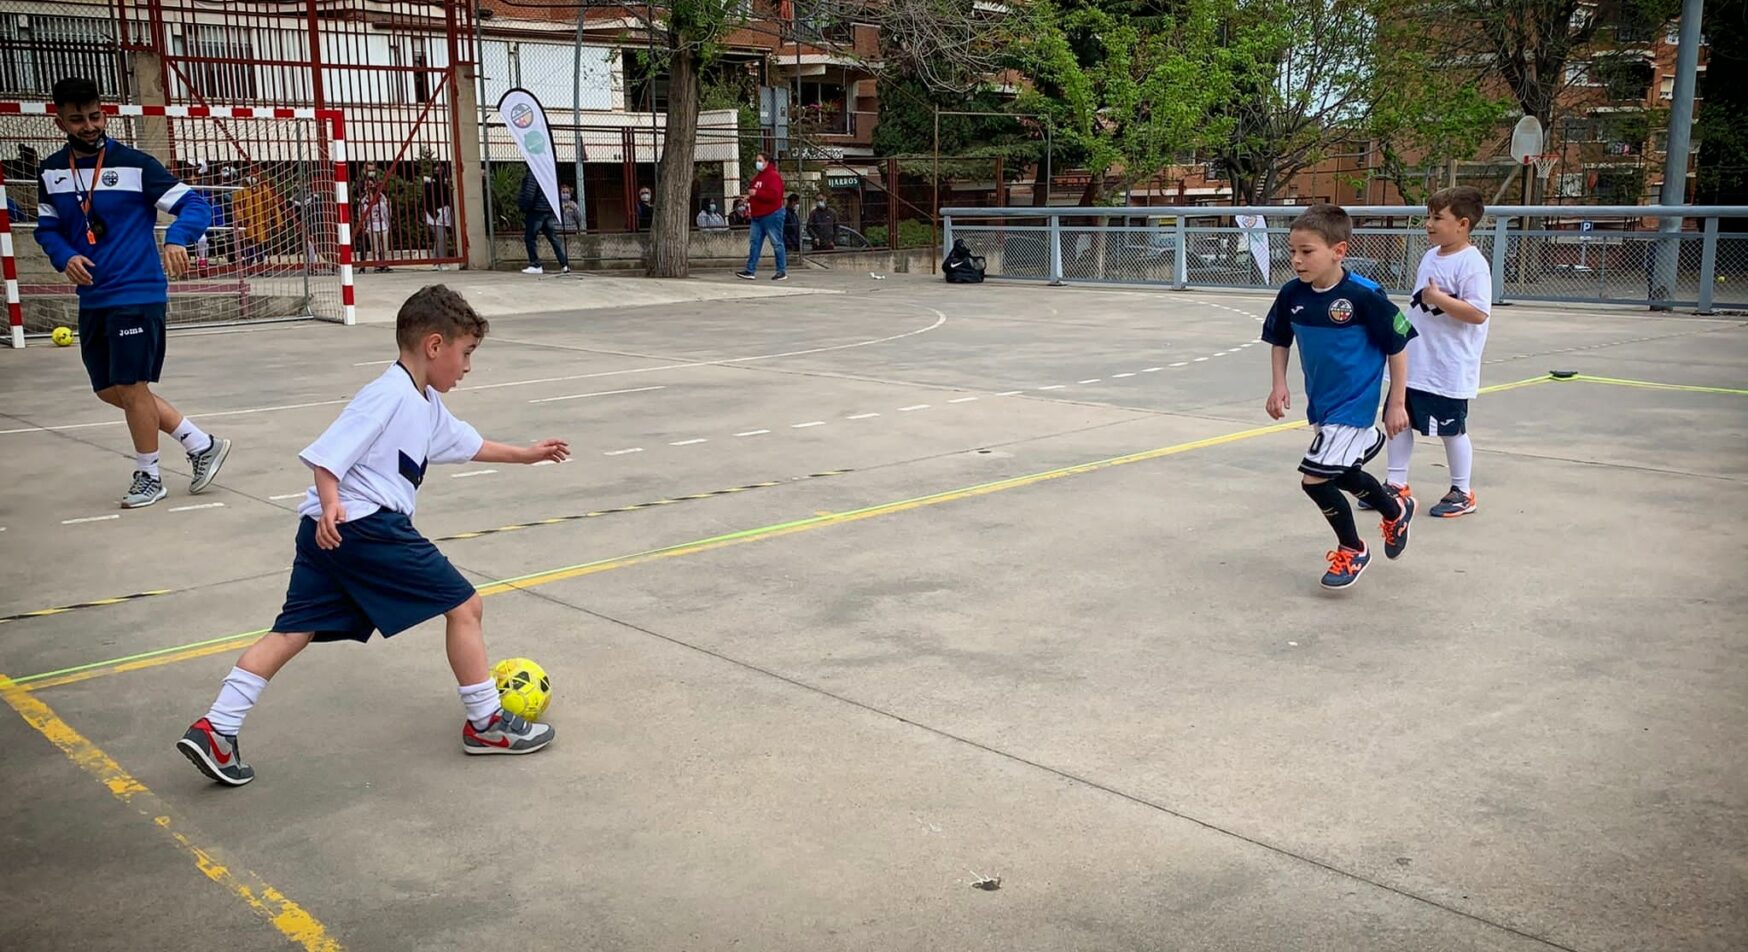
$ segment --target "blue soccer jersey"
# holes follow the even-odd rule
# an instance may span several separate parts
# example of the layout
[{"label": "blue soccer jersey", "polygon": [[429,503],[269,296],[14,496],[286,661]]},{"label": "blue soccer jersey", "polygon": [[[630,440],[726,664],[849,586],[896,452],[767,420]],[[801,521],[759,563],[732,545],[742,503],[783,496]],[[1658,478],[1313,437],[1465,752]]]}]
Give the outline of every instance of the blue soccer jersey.
[{"label": "blue soccer jersey", "polygon": [[1379,290],[1344,272],[1343,280],[1321,292],[1297,278],[1282,287],[1265,320],[1261,339],[1277,347],[1291,347],[1297,339],[1307,394],[1306,416],[1313,425],[1373,426],[1376,421],[1381,384],[1387,357],[1402,351],[1415,332],[1407,317]]}]

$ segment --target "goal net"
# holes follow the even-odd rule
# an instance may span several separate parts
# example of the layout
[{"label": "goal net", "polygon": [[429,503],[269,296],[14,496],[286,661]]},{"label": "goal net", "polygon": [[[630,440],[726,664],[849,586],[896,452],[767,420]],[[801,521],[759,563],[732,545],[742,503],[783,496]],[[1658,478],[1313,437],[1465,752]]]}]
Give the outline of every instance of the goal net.
[{"label": "goal net", "polygon": [[[353,314],[343,125],[337,112],[311,108],[109,106],[108,135],[115,141],[147,152],[207,200],[214,213],[211,227],[190,253],[189,273],[170,281],[167,322],[172,326],[314,319],[352,323]],[[0,254],[4,254],[12,344],[22,346],[24,336],[46,334],[61,326],[76,328],[78,303],[73,285],[53,268],[31,234],[37,224],[41,163],[67,142],[46,105],[39,103],[0,102],[0,181],[8,214],[0,222]],[[160,213],[157,229],[160,242],[172,218]]]}]

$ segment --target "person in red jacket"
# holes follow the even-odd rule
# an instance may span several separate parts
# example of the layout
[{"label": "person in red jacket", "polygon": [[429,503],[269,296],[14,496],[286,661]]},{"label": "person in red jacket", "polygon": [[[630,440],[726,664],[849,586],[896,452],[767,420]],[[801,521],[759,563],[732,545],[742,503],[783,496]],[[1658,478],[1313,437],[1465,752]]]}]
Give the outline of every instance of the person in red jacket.
[{"label": "person in red jacket", "polygon": [[746,267],[736,275],[747,280],[754,280],[765,238],[769,238],[773,247],[776,261],[775,281],[786,280],[786,252],[783,237],[785,215],[784,206],[784,183],[774,164],[765,153],[757,153],[755,164],[757,172],[751,183],[746,198],[750,208],[751,219],[749,231],[750,245]]}]

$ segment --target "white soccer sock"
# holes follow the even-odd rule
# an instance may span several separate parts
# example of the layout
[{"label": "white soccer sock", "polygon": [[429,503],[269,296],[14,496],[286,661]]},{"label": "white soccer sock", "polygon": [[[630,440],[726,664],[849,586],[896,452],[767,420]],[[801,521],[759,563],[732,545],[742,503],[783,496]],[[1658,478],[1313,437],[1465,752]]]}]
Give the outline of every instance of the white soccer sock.
[{"label": "white soccer sock", "polygon": [[1414,443],[1414,432],[1412,428],[1407,428],[1390,438],[1386,448],[1387,470],[1387,480],[1389,484],[1399,487],[1408,485],[1408,474]]},{"label": "white soccer sock", "polygon": [[217,697],[206,717],[218,733],[228,735],[237,734],[247,713],[257,702],[268,681],[239,667],[234,667],[225,679]]},{"label": "white soccer sock", "polygon": [[161,478],[160,467],[160,454],[156,451],[149,453],[136,453],[136,471],[143,471],[155,478]]},{"label": "white soccer sock", "polygon": [[192,453],[204,450],[210,445],[211,437],[200,429],[191,419],[184,417],[182,423],[172,432],[172,436],[179,441],[187,452]]},{"label": "white soccer sock", "polygon": [[1445,445],[1452,486],[1466,493],[1470,492],[1470,484],[1473,452],[1470,437],[1465,433],[1452,436],[1443,437]]},{"label": "white soccer sock", "polygon": [[488,680],[476,684],[458,686],[458,692],[466,710],[468,718],[477,730],[487,726],[500,707],[499,693],[493,680]]}]

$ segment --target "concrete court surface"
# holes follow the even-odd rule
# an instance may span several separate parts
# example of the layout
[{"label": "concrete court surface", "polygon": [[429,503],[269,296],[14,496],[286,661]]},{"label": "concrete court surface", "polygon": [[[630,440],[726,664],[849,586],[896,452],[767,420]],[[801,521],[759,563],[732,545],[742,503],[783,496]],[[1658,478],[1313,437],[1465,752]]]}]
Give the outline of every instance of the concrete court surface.
[{"label": "concrete court surface", "polygon": [[[1266,420],[1267,347],[1254,343],[1267,300],[1256,295],[983,285],[797,271],[788,285],[406,274],[367,277],[364,325],[294,324],[174,336],[162,393],[237,447],[214,490],[129,513],[112,508],[128,476],[126,432],[85,390],[75,349],[0,353],[0,616],[154,590],[168,593],[0,624],[0,745],[1,949],[1206,950],[1727,950],[1748,947],[1748,653],[1744,649],[1748,418],[1748,329],[1740,318],[1500,307],[1483,382],[1473,413],[1479,514],[1416,523],[1409,552],[1335,598],[1316,587],[1331,534],[1295,484],[1308,432]],[[457,750],[460,715],[435,622],[382,643],[312,647],[273,682],[243,731],[255,784],[215,789],[171,749],[247,640],[280,607],[304,472],[294,456],[391,357],[395,296],[429,279],[453,280],[493,307],[493,332],[449,406],[492,439],[570,438],[577,455],[569,465],[435,467],[420,495],[420,524],[485,591],[493,657],[531,655],[554,676],[556,745],[529,758],[466,758]],[[1443,448],[1421,443],[1412,482],[1428,504],[1444,491]],[[1688,389],[1544,377],[1549,368]]]}]

